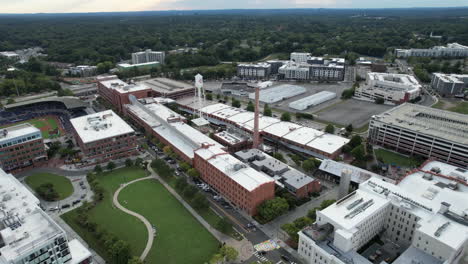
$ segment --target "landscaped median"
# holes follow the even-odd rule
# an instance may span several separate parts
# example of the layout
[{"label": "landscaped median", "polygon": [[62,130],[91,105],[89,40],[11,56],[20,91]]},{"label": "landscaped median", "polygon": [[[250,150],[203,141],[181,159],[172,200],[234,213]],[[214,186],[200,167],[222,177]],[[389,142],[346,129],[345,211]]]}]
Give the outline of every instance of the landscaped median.
[{"label": "landscaped median", "polygon": [[[190,214],[159,182],[153,179],[133,183],[121,190],[118,199],[120,204],[130,210],[142,215],[156,227],[156,237],[145,263],[203,263],[209,260],[218,248],[218,241],[200,224]],[[126,264],[129,256],[140,256],[146,244],[148,235],[144,224],[138,219],[115,208],[112,203],[113,193],[124,183],[147,176],[147,171],[134,167],[129,167],[108,172],[103,172],[91,177],[93,189],[96,193],[96,206],[85,205],[61,216],[93,249],[94,249],[109,263]],[[98,201],[99,193],[102,193],[102,201]],[[85,206],[89,206],[89,210],[86,210]]]}]

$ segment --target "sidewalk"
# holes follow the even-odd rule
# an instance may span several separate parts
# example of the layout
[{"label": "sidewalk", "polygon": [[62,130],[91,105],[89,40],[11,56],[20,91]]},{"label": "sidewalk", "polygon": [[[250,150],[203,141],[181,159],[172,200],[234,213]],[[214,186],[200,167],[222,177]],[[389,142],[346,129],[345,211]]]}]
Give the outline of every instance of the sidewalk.
[{"label": "sidewalk", "polygon": [[162,185],[192,214],[220,243],[226,243],[226,245],[230,246],[236,249],[239,253],[238,259],[242,262],[247,260],[253,255],[254,251],[252,243],[245,238],[241,241],[236,240],[233,238],[220,232],[214,228],[199,215],[183,198],[156,173],[148,163],[147,168],[155,178],[159,180]]}]

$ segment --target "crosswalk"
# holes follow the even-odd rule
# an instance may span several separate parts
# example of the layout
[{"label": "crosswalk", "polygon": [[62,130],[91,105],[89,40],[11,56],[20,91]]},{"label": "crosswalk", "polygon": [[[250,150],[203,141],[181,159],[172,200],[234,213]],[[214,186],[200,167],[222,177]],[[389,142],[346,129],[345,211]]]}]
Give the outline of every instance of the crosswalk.
[{"label": "crosswalk", "polygon": [[265,256],[262,256],[261,253],[260,255],[258,251],[255,251],[253,255],[257,257],[260,261],[264,262],[269,261]]}]

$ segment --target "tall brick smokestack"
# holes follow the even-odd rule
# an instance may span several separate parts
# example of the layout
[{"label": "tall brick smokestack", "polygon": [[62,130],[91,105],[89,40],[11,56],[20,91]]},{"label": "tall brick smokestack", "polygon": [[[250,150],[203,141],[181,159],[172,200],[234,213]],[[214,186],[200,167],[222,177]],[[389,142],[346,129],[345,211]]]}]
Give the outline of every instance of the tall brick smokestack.
[{"label": "tall brick smokestack", "polygon": [[255,89],[255,108],[254,125],[253,144],[253,148],[259,148],[260,144],[259,131],[259,96],[260,88],[257,86]]}]

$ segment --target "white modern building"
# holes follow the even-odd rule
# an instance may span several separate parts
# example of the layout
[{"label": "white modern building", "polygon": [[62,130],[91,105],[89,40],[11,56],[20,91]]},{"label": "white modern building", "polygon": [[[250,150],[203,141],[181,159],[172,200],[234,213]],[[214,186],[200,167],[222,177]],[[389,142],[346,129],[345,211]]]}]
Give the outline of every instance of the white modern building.
[{"label": "white modern building", "polygon": [[255,64],[238,64],[237,69],[237,76],[247,79],[268,79],[270,75],[271,71],[271,65],[268,63],[259,63]]},{"label": "white modern building", "polygon": [[147,49],[147,50],[139,52],[134,53],[130,54],[132,55],[132,64],[139,64],[143,63],[154,62],[156,61],[162,64],[164,64],[165,58],[165,52],[161,51],[152,51],[151,49]]},{"label": "white modern building", "polygon": [[422,87],[414,76],[403,74],[396,74],[384,73],[368,72],[365,84],[357,88],[356,88],[354,97],[357,99],[373,101],[381,97],[387,104],[399,104],[416,99],[420,95]]},{"label": "white modern building", "polygon": [[451,43],[444,46],[436,46],[431,48],[425,49],[395,49],[395,55],[400,58],[415,57],[468,57],[468,47],[457,43]]},{"label": "white modern building", "polygon": [[[278,86],[266,89],[261,89],[260,92],[260,102],[272,104],[270,103],[274,103],[302,94],[306,92],[306,90],[304,87],[295,85],[284,84]],[[255,93],[250,93],[249,95],[249,99],[254,100],[255,98]]]},{"label": "white modern building", "polygon": [[68,69],[69,74],[73,76],[88,77],[93,76],[97,74],[97,66],[80,65],[78,66],[72,67]]},{"label": "white modern building", "polygon": [[468,85],[468,74],[451,74],[437,73],[433,73],[431,84],[432,88],[442,95],[446,96],[450,96],[459,94],[463,94],[464,90]]},{"label": "white modern building", "polygon": [[298,252],[309,264],[361,264],[382,263],[405,264],[419,263],[424,264],[458,264],[466,252],[468,245],[468,184],[468,171],[440,162],[429,162],[407,176],[395,185],[378,178],[372,178],[361,184],[358,189],[323,210],[317,212],[316,223],[299,232],[299,245]]},{"label": "white modern building", "polygon": [[307,97],[306,97],[290,103],[289,107],[296,110],[301,111],[305,110],[311,106],[315,106],[333,99],[336,98],[336,93],[331,92],[327,91],[323,91]]},{"label": "white modern building", "polygon": [[305,63],[297,63],[293,61],[289,61],[282,66],[278,69],[278,72],[282,78],[289,80],[308,80],[309,78],[309,74],[310,70],[309,66]]},{"label": "white modern building", "polygon": [[406,103],[393,108],[381,114],[372,117],[369,126],[368,138],[370,142],[401,153],[411,155],[417,155],[426,158],[434,158],[464,168],[468,168],[468,115],[427,107],[419,105]]},{"label": "white modern building", "polygon": [[5,264],[47,263],[54,264],[93,264],[92,256],[89,250],[76,239],[69,241],[65,232],[57,223],[40,208],[40,201],[20,182],[12,175],[6,173],[0,169],[1,222],[0,229],[0,263]]}]

